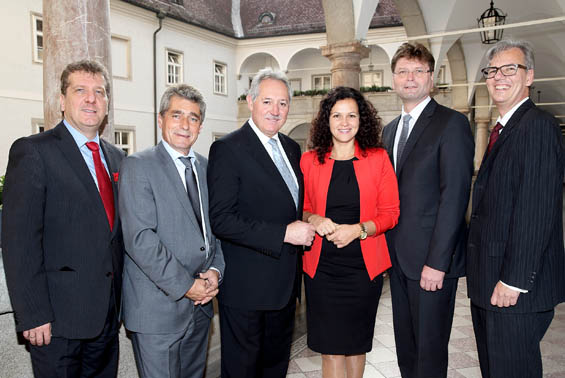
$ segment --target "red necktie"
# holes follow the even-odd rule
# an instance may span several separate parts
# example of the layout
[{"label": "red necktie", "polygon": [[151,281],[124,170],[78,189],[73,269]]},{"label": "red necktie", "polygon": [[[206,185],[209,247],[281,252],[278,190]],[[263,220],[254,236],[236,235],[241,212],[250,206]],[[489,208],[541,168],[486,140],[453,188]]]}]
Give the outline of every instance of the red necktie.
[{"label": "red necktie", "polygon": [[497,123],[490,133],[489,142],[487,150],[487,154],[490,153],[490,152],[498,138],[500,134],[500,130],[504,127],[499,123]]},{"label": "red necktie", "polygon": [[86,145],[92,152],[96,175],[100,194],[106,213],[110,225],[110,229],[113,229],[114,221],[114,202],[112,186],[109,177],[101,160],[98,143],[94,142],[87,142]]}]

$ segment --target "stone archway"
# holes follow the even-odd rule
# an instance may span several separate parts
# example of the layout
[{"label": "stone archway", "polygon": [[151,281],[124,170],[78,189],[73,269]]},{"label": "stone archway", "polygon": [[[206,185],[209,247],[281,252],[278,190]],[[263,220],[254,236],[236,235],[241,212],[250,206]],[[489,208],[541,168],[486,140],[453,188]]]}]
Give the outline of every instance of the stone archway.
[{"label": "stone archway", "polygon": [[303,153],[307,151],[307,147],[309,136],[311,125],[311,123],[301,123],[296,126],[288,132],[288,136],[295,140],[299,144],[301,148],[301,152]]}]

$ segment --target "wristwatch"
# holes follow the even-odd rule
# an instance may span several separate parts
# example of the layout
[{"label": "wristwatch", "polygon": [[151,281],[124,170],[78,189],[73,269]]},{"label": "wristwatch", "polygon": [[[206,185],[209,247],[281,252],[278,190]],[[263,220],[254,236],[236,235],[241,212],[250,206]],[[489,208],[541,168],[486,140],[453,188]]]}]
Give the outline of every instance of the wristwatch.
[{"label": "wristwatch", "polygon": [[364,240],[368,237],[365,225],[363,223],[359,223],[360,227],[361,227],[361,231],[359,237],[360,240]]}]

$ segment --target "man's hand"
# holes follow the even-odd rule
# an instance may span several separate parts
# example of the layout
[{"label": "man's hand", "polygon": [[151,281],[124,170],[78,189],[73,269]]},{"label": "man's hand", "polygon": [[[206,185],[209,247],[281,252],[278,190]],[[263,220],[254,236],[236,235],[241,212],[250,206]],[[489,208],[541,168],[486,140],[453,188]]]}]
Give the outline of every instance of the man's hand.
[{"label": "man's hand", "polygon": [[37,346],[48,345],[51,341],[51,323],[46,323],[46,324],[36,327],[32,329],[23,331],[23,337],[29,341],[32,345]]},{"label": "man's hand", "polygon": [[194,301],[195,305],[200,304],[208,297],[213,297],[218,293],[217,284],[215,290],[208,292],[208,286],[210,285],[208,281],[201,278],[196,278],[192,286],[187,292],[184,296]]},{"label": "man's hand", "polygon": [[346,246],[356,239],[360,236],[361,229],[359,224],[347,225],[349,224],[340,224],[342,225],[337,225],[336,230],[331,234],[326,236],[327,240],[333,242],[337,248],[342,248]]},{"label": "man's hand", "polygon": [[308,223],[312,224],[315,228],[315,230],[319,235],[323,237],[334,232],[338,226],[329,218],[323,217],[316,214],[312,214],[308,219]]},{"label": "man's hand", "polygon": [[491,303],[493,306],[504,307],[514,306],[517,302],[520,292],[512,289],[504,285],[499,281],[496,285],[493,291],[491,298]]},{"label": "man's hand", "polygon": [[423,290],[430,291],[434,291],[442,289],[443,285],[443,281],[445,274],[445,272],[432,268],[426,265],[425,264],[422,270],[420,285]]},{"label": "man's hand", "polygon": [[219,272],[213,269],[210,269],[204,273],[200,273],[200,278],[205,281],[206,291],[207,296],[203,300],[199,301],[195,301],[194,305],[203,305],[207,303],[212,300],[214,296],[216,296],[219,291]]},{"label": "man's hand", "polygon": [[285,243],[296,245],[300,245],[309,246],[311,245],[315,235],[315,227],[308,223],[301,221],[297,220],[287,225],[284,240]]}]

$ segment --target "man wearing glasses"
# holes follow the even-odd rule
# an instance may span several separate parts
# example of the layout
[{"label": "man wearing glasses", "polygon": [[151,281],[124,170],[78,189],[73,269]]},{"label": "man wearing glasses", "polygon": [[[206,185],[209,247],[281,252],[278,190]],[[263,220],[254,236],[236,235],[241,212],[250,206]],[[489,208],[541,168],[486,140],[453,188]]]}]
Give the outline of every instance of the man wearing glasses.
[{"label": "man wearing glasses", "polygon": [[493,130],[473,190],[473,209],[470,224],[467,257],[468,293],[471,300],[471,310],[481,369],[483,377],[542,377],[540,343],[553,318],[555,306],[565,300],[565,272],[562,215],[563,189],[563,161],[562,138],[558,123],[553,116],[537,108],[528,96],[534,76],[534,59],[531,45],[522,41],[500,41],[487,52],[488,66],[482,70],[489,93],[500,114]]},{"label": "man wearing glasses", "polygon": [[386,234],[392,265],[390,276],[397,358],[403,378],[442,377],[447,376],[448,358],[448,345],[453,317],[458,277],[465,275],[465,214],[468,203],[473,167],[474,145],[469,122],[464,115],[440,105],[430,97],[433,85],[434,58],[423,45],[405,43],[397,51],[392,59],[393,87],[403,103],[402,114],[384,128],[383,139],[397,174],[400,199],[400,216],[398,225]]}]

